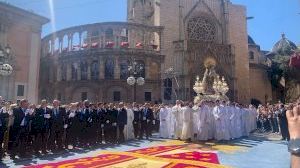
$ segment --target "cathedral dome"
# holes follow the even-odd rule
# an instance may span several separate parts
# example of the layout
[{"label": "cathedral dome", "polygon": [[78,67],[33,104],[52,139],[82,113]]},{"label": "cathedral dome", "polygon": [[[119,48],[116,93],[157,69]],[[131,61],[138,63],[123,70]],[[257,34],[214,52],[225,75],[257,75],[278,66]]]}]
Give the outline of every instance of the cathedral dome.
[{"label": "cathedral dome", "polygon": [[278,41],[274,46],[271,52],[275,54],[288,55],[290,55],[293,50],[297,49],[297,46],[292,42],[285,37],[285,34],[282,34],[282,36],[281,40]]},{"label": "cathedral dome", "polygon": [[248,37],[248,44],[251,45],[256,45],[255,41],[253,39],[249,34]]}]

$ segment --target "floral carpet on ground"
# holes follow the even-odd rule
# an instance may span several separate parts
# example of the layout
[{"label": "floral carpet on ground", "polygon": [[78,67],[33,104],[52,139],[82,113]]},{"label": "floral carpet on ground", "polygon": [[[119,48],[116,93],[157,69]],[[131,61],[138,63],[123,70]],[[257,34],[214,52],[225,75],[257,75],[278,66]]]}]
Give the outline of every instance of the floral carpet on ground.
[{"label": "floral carpet on ground", "polygon": [[101,151],[97,156],[75,159],[71,160],[67,160],[60,162],[28,166],[24,168],[226,168],[228,167],[220,164],[217,151],[219,150],[224,152],[229,151],[233,151],[240,150],[235,148],[229,147],[220,146],[208,143],[206,144],[187,144],[176,141],[170,141],[167,143],[152,144],[152,147],[137,149],[138,150],[120,151]]}]

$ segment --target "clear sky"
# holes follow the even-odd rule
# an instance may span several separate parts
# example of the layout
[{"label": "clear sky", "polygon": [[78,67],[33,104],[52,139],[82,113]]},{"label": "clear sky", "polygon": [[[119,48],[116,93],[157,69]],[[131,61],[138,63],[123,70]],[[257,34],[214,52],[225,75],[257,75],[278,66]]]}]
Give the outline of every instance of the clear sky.
[{"label": "clear sky", "polygon": [[[16,6],[29,10],[41,15],[51,18],[51,6],[48,1],[53,1],[53,8],[55,20],[55,25],[48,24],[43,27],[43,36],[51,33],[54,29],[58,30],[72,26],[91,23],[110,21],[126,21],[126,15],[127,5],[126,0],[0,0],[1,1],[5,1]],[[257,44],[261,45],[261,48],[265,50],[270,50],[274,44],[276,42],[281,38],[281,34],[284,32],[288,39],[300,45],[300,0],[230,0],[234,3],[245,5],[247,8],[247,15],[255,18],[248,21],[248,32],[253,38]]]}]

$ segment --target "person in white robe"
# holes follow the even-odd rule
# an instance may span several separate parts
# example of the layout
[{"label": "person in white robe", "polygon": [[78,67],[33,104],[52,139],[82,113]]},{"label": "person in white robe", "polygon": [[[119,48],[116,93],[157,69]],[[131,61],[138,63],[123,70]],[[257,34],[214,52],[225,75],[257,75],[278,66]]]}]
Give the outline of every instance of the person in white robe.
[{"label": "person in white robe", "polygon": [[175,132],[175,136],[174,138],[180,139],[182,131],[182,123],[183,125],[182,116],[182,112],[181,101],[177,100],[176,103],[176,105],[172,108],[172,112],[174,116],[175,120],[174,128]]},{"label": "person in white robe", "polygon": [[209,102],[207,103],[208,107],[208,113],[209,123],[208,127],[209,127],[208,139],[210,140],[215,139],[216,129],[215,123],[215,119],[213,114],[213,110],[215,106],[216,105],[212,102]]},{"label": "person in white robe", "polygon": [[134,135],[133,124],[134,114],[132,108],[131,104],[130,106],[129,104],[127,108],[126,107],[127,115],[127,125],[126,125],[124,130],[125,140],[130,140],[134,139]]},{"label": "person in white robe", "polygon": [[229,107],[229,109],[231,113],[229,120],[230,120],[230,132],[229,130],[231,138],[234,139],[238,138],[237,132],[236,129],[237,125],[236,124],[236,117],[237,117],[235,112],[235,108],[234,104],[230,104]]},{"label": "person in white robe", "polygon": [[211,138],[209,136],[209,131],[211,131],[210,125],[210,108],[207,104],[203,102],[199,110],[199,116],[198,121],[199,119],[198,130],[198,135],[197,139],[201,141],[205,141]]},{"label": "person in white robe", "polygon": [[181,137],[179,137],[183,140],[191,141],[193,131],[192,124],[193,106],[193,104],[191,103],[187,103],[182,109],[182,121],[183,119],[182,130]]},{"label": "person in white robe", "polygon": [[238,104],[235,104],[235,110],[234,108],[235,118],[235,123],[236,127],[235,130],[236,134],[236,138],[238,138],[242,137],[242,115],[241,110]]},{"label": "person in white robe", "polygon": [[192,129],[193,129],[192,132],[192,141],[196,141],[198,138],[197,139],[198,135],[199,121],[200,105],[201,104],[196,104],[196,106],[195,104],[193,108],[192,121],[193,124]]},{"label": "person in white robe", "polygon": [[215,117],[216,134],[215,139],[219,141],[222,140],[228,140],[230,139],[228,127],[227,129],[226,125],[227,127],[226,118],[226,110],[223,104],[219,104],[219,102],[218,101],[216,107],[214,107],[213,111],[214,119]]},{"label": "person in white robe", "polygon": [[169,128],[168,123],[170,122],[169,119],[169,115],[170,117],[169,113],[170,111],[167,106],[163,105],[162,106],[160,110],[159,117],[160,122],[159,135],[162,138],[169,138],[170,136]]}]

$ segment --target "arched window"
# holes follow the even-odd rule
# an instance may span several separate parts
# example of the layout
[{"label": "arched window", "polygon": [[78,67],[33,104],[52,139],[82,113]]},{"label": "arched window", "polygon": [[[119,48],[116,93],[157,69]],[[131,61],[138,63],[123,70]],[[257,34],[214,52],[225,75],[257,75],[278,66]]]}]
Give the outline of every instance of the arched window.
[{"label": "arched window", "polygon": [[88,66],[86,62],[81,62],[80,66],[81,74],[81,80],[87,80],[88,70]]},{"label": "arched window", "polygon": [[109,58],[108,58],[105,63],[105,79],[113,79],[114,77],[114,63],[113,59]]},{"label": "arched window", "polygon": [[61,79],[62,81],[66,81],[67,79],[67,69],[65,65],[62,65],[61,68]]},{"label": "arched window", "polygon": [[54,42],[54,51],[55,53],[59,53],[60,51],[60,47],[59,40],[57,37]]},{"label": "arched window", "polygon": [[63,52],[66,51],[68,51],[69,48],[68,43],[69,45],[69,40],[67,35],[66,34],[63,38],[62,44],[62,48]]},{"label": "arched window", "polygon": [[120,79],[127,79],[128,77],[128,60],[122,60],[120,63]]},{"label": "arched window", "polygon": [[105,31],[105,34],[106,38],[110,38],[109,39],[113,37],[113,29],[109,28]]},{"label": "arched window", "polygon": [[145,67],[145,63],[142,61],[137,61],[137,62],[140,66],[141,70],[140,68],[140,71],[138,75],[144,78],[145,78],[145,74],[146,72]]},{"label": "arched window", "polygon": [[255,52],[251,51],[249,53],[249,58],[250,60],[254,60],[254,53]]},{"label": "arched window", "polygon": [[78,70],[78,64],[77,63],[73,63],[71,69],[71,79],[73,80],[77,80],[78,78],[78,74],[77,76]]},{"label": "arched window", "polygon": [[171,100],[172,98],[172,79],[168,78],[166,79],[164,79],[164,99],[167,100]]},{"label": "arched window", "polygon": [[209,19],[201,17],[195,17],[197,18],[193,18],[188,21],[188,27],[187,29],[188,33],[188,37],[190,40],[203,41],[214,41],[216,40],[217,30],[215,24],[210,21]]},{"label": "arched window", "polygon": [[99,65],[98,61],[93,61],[91,65],[91,79],[94,80],[98,80],[99,78]]}]

